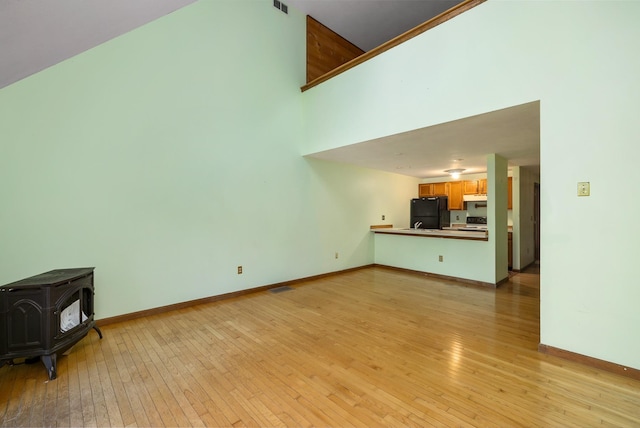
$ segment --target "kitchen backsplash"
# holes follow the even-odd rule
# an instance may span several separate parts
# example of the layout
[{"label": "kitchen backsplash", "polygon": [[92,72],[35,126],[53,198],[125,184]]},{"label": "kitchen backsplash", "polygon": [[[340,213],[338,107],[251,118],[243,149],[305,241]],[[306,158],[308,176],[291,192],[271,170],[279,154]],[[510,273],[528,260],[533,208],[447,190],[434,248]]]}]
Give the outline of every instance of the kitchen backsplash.
[{"label": "kitchen backsplash", "polygon": [[[466,223],[466,216],[487,216],[487,207],[475,207],[476,203],[474,202],[467,202],[467,210],[454,210],[450,211],[450,223]],[[512,210],[508,210],[508,225],[511,226],[513,225],[512,216]],[[485,204],[483,203],[477,203],[480,204]]]}]

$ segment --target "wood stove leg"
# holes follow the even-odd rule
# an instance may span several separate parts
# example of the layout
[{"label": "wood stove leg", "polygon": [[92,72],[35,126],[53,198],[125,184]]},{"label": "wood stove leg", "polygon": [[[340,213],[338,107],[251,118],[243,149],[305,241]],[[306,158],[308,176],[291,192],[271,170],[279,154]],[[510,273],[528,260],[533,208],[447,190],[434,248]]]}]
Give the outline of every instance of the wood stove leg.
[{"label": "wood stove leg", "polygon": [[103,336],[100,329],[98,329],[100,328],[94,325],[93,328],[99,335],[99,338],[102,339],[103,337]]},{"label": "wood stove leg", "polygon": [[57,375],[57,367],[56,369],[57,364],[56,362],[57,358],[56,353],[49,355],[44,355],[40,357],[47,371],[48,376],[50,380],[56,379]]}]

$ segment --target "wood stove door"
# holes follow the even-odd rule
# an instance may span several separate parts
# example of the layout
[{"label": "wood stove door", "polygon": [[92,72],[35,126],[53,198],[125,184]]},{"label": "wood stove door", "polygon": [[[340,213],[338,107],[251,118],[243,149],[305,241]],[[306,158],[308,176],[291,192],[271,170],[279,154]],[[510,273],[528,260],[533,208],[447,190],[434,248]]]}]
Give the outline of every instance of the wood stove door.
[{"label": "wood stove door", "polygon": [[20,290],[20,293],[11,291],[5,292],[5,297],[8,308],[5,319],[6,329],[6,352],[10,355],[14,353],[19,354],[29,353],[29,351],[37,351],[42,349],[46,341],[44,334],[47,315],[45,310],[38,302],[42,300],[40,289],[32,289],[28,290]]},{"label": "wood stove door", "polygon": [[80,287],[75,287],[62,295],[56,303],[55,310],[56,317],[54,319],[53,331],[55,332],[54,336],[56,340],[61,338],[67,334],[72,332],[80,326],[86,326],[93,318],[92,298],[93,294],[92,288],[85,287],[80,284]]}]

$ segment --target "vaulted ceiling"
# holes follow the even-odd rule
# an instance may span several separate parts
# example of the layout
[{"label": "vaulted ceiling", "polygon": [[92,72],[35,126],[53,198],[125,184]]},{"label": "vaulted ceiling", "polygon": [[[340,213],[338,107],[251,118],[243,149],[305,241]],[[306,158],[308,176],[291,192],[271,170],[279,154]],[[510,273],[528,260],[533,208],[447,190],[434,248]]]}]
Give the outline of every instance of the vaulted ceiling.
[{"label": "vaulted ceiling", "polygon": [[[191,0],[0,0],[0,88],[4,87],[131,30],[197,1]],[[460,1],[452,0],[284,0],[288,5],[310,15],[364,50],[368,50],[434,16]]]},{"label": "vaulted ceiling", "polygon": [[307,15],[309,15],[363,50],[368,51],[401,34],[460,3],[460,0],[283,0]]},{"label": "vaulted ceiling", "polygon": [[[197,1],[213,1],[207,0],[0,0],[0,89],[26,77]],[[499,142],[511,165],[539,167],[539,102],[527,105],[375,140],[316,154],[319,158],[350,163],[418,177],[442,176],[445,169],[457,166],[452,159],[464,159],[469,173],[484,170],[484,154],[497,152]],[[362,49],[367,51],[456,5],[460,0],[284,0],[285,4],[313,17]],[[429,141],[431,147],[440,147],[437,153],[431,150],[426,157],[423,141]],[[501,120],[509,126],[497,125]],[[477,129],[486,129],[486,133],[479,133]]]}]

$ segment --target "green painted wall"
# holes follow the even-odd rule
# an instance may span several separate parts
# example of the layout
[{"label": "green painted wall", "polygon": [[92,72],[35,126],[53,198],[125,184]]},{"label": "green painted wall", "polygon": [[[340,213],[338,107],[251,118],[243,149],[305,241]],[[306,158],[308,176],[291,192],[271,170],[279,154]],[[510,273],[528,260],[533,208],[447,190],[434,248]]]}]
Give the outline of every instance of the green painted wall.
[{"label": "green painted wall", "polygon": [[[304,151],[310,153],[421,128],[540,99],[541,155],[541,343],[640,369],[640,294],[635,267],[640,230],[616,224],[618,212],[638,212],[640,199],[624,171],[634,171],[640,152],[636,115],[640,108],[640,25],[640,2],[630,1],[541,2],[537,1],[489,1],[304,93],[307,121]],[[578,181],[591,182],[591,197],[577,197],[576,190]],[[312,120],[325,112],[321,120]]]},{"label": "green painted wall", "polygon": [[[408,217],[408,199],[415,195],[416,179],[305,159],[302,154],[364,141],[541,99],[542,256],[541,343],[640,369],[640,287],[636,287],[635,247],[640,231],[615,226],[613,212],[636,212],[640,207],[632,186],[621,185],[620,171],[633,170],[639,151],[635,116],[640,109],[640,58],[638,54],[640,2],[512,2],[490,1],[301,95],[298,89],[304,78],[304,17],[291,10],[287,17],[266,1],[201,1],[19,82],[0,90],[0,284],[59,267],[97,266],[97,314],[99,318],[371,263],[373,255],[369,224],[378,224],[383,213],[396,225]],[[591,197],[576,198],[576,182],[591,181]],[[243,276],[234,273],[240,263],[246,268]]]},{"label": "green painted wall", "polygon": [[[302,158],[301,153],[304,121],[300,91],[305,75],[305,18],[291,9],[289,16],[281,13],[268,1],[230,1],[196,3],[19,82],[0,91],[0,284],[61,267],[96,266],[96,313],[97,319],[372,263],[374,248],[368,225],[380,223],[382,213],[393,223],[408,220],[408,202],[417,187],[417,179]],[[236,275],[236,266],[243,265],[244,274]]]},{"label": "green painted wall", "polygon": [[[395,235],[376,233],[375,238],[375,262],[379,264],[464,279],[483,282],[489,284],[495,284],[495,267],[486,261],[491,253],[495,251],[493,242],[438,238]],[[439,256],[443,256],[443,262],[439,262]]]},{"label": "green painted wall", "polygon": [[508,233],[507,208],[508,204],[507,197],[507,159],[496,154],[491,154],[487,156],[487,194],[492,196],[487,199],[487,210],[488,214],[487,225],[489,230],[490,240],[495,249],[489,256],[494,267],[493,280],[491,282],[496,284],[508,277]]}]

